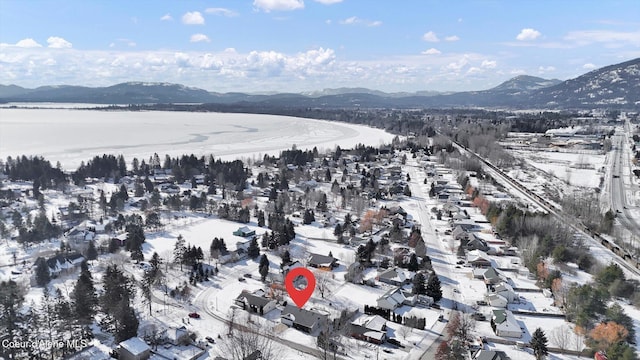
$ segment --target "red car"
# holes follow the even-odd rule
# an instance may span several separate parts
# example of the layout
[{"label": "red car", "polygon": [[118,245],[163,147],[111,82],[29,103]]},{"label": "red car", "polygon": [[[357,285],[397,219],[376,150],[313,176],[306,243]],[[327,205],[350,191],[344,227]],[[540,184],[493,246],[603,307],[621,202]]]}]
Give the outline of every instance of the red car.
[{"label": "red car", "polygon": [[200,315],[198,313],[194,312],[193,313],[189,313],[188,315],[190,318],[194,318],[199,319],[200,317]]}]

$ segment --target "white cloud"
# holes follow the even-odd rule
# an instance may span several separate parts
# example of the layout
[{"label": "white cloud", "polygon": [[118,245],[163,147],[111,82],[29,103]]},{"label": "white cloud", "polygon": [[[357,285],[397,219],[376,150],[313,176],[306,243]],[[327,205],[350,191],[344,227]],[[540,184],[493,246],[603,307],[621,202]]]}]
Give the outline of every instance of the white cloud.
[{"label": "white cloud", "polygon": [[491,69],[496,68],[497,64],[498,63],[494,60],[483,60],[481,64],[481,68],[487,69]]},{"label": "white cloud", "polygon": [[553,72],[557,69],[555,67],[551,66],[543,67],[545,66],[540,66],[538,69],[538,73],[541,74],[550,73],[548,72]]},{"label": "white cloud", "polygon": [[525,28],[521,30],[521,31],[516,37],[517,40],[522,41],[529,41],[534,40],[541,36],[540,32],[534,29],[530,28]]},{"label": "white cloud", "polygon": [[585,63],[582,67],[583,69],[590,70],[596,69],[598,67],[595,64],[591,63]]},{"label": "white cloud", "polygon": [[168,13],[166,14],[159,19],[162,21],[173,21],[173,17]]},{"label": "white cloud", "polygon": [[254,0],[253,4],[256,9],[266,12],[277,11],[290,11],[304,8],[304,4],[303,0]]},{"label": "white cloud", "polygon": [[55,65],[58,63],[54,60],[55,59],[50,58],[46,59],[43,63],[44,65],[51,66]]},{"label": "white cloud", "polygon": [[232,10],[224,8],[207,8],[205,11],[206,13],[211,14],[223,16],[230,17],[238,16],[238,13]]},{"label": "white cloud", "polygon": [[210,40],[207,35],[199,33],[191,35],[190,40],[190,42],[210,42]]},{"label": "white cloud", "polygon": [[459,59],[456,61],[452,62],[445,66],[445,69],[451,71],[455,72],[459,72],[461,70],[467,65],[469,64],[468,56],[463,56],[463,57]]},{"label": "white cloud", "polygon": [[203,25],[205,24],[205,20],[201,13],[197,11],[193,11],[195,12],[189,12],[185,13],[182,17],[182,21],[184,24],[191,25]]},{"label": "white cloud", "polygon": [[43,47],[41,45],[31,38],[27,38],[19,41],[15,44],[16,47],[27,48]]},{"label": "white cloud", "polygon": [[374,27],[382,25],[382,21],[373,21],[359,18],[355,16],[353,16],[346,19],[340,21],[340,24],[347,25],[364,25],[370,27]]},{"label": "white cloud", "polygon": [[330,5],[342,2],[344,0],[313,0],[316,2],[326,5]]},{"label": "white cloud", "polygon": [[461,39],[458,36],[454,35],[450,36],[445,37],[445,41],[454,42],[454,41],[458,41]]},{"label": "white cloud", "polygon": [[432,31],[429,31],[423,35],[423,39],[424,41],[433,42],[438,42],[440,41],[436,34]]},{"label": "white cloud", "polygon": [[58,37],[52,36],[47,39],[48,47],[51,48],[59,48],[57,49],[64,48],[71,48],[72,44],[66,40],[60,37]]},{"label": "white cloud", "polygon": [[607,30],[585,30],[583,31],[573,31],[568,33],[564,38],[566,40],[577,43],[579,45],[587,45],[593,43],[620,44],[621,45],[625,43],[640,46],[640,31],[630,32],[623,32]]},{"label": "white cloud", "polygon": [[428,55],[438,55],[442,52],[435,48],[431,48],[422,52],[421,53],[421,54]]}]

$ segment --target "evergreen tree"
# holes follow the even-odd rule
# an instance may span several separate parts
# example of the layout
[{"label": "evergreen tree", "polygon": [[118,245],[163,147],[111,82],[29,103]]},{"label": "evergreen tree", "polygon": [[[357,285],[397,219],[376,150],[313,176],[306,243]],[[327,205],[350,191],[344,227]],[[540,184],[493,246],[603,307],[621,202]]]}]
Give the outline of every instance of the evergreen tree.
[{"label": "evergreen tree", "polygon": [[281,267],[282,268],[285,266],[290,264],[291,262],[290,252],[287,250],[283,253]]},{"label": "evergreen tree", "polygon": [[441,283],[438,277],[434,272],[429,278],[427,285],[426,291],[426,295],[432,297],[435,303],[442,299],[442,294]]},{"label": "evergreen tree", "polygon": [[422,295],[426,294],[427,290],[425,284],[425,278],[424,274],[420,272],[415,275],[413,279],[413,283],[412,292],[414,294],[418,294]]},{"label": "evergreen tree", "polygon": [[181,272],[182,270],[182,265],[184,262],[185,255],[186,249],[185,244],[185,240],[181,234],[179,234],[175,243],[173,253],[173,259],[174,263],[179,263],[181,267]]},{"label": "evergreen tree", "polygon": [[82,324],[90,324],[93,320],[93,316],[95,315],[98,302],[97,296],[95,290],[91,273],[88,268],[87,262],[86,261],[81,264],[81,272],[74,289],[71,295],[71,299],[73,304],[74,317]]},{"label": "evergreen tree", "polygon": [[247,250],[247,251],[249,258],[253,259],[257,258],[260,254],[260,249],[258,245],[256,237],[253,237]]},{"label": "evergreen tree", "polygon": [[415,253],[412,253],[408,264],[408,270],[411,271],[417,271],[419,267],[419,265],[417,257]]},{"label": "evergreen tree", "polygon": [[99,300],[101,310],[105,315],[100,325],[107,331],[115,333],[119,325],[117,316],[122,309],[123,304],[129,305],[129,301],[133,294],[133,290],[130,279],[115,265],[108,265],[102,280],[103,292]]},{"label": "evergreen tree", "polygon": [[115,321],[117,325],[115,332],[115,338],[116,342],[120,342],[136,336],[138,331],[139,321],[134,311],[130,306],[128,299],[123,299],[118,303],[117,310],[115,317]]},{"label": "evergreen tree", "polygon": [[[0,282],[0,327],[3,340],[11,342],[19,340],[19,328],[21,317],[20,310],[23,304],[24,298],[23,292],[15,281],[10,280]],[[15,359],[17,347],[4,346],[0,346],[0,356],[9,359]]]},{"label": "evergreen tree", "polygon": [[265,218],[264,211],[260,210],[258,212],[257,219],[259,228],[260,227],[264,227],[265,225]]},{"label": "evergreen tree", "polygon": [[267,254],[263,254],[260,260],[259,265],[259,272],[261,276],[262,281],[265,281],[269,271],[269,261],[266,255]]},{"label": "evergreen tree", "polygon": [[43,257],[39,257],[36,261],[36,266],[35,277],[37,285],[41,287],[45,286],[49,283],[50,279],[50,273],[49,268],[47,262]]},{"label": "evergreen tree", "polygon": [[94,260],[97,258],[98,254],[93,240],[90,240],[88,246],[86,253],[86,258],[89,260]]},{"label": "evergreen tree", "polygon": [[548,351],[547,346],[548,341],[542,329],[541,328],[537,328],[532,335],[530,342],[530,346],[533,350],[536,360],[542,360],[548,355]]}]

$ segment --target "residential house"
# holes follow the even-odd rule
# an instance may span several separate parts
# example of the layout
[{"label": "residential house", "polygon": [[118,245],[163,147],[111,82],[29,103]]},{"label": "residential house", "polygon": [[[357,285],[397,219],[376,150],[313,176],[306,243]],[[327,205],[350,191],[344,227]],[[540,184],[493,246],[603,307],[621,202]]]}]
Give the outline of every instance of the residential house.
[{"label": "residential house", "polygon": [[513,315],[511,311],[501,309],[497,309],[493,311],[493,315],[491,321],[491,325],[496,335],[504,337],[521,338],[522,336],[522,330],[518,322]]},{"label": "residential house", "polygon": [[338,266],[337,259],[331,256],[327,256],[319,254],[314,253],[310,253],[308,260],[308,265],[315,268],[331,271],[334,268]]},{"label": "residential house", "polygon": [[287,273],[292,270],[299,267],[304,267],[304,265],[298,261],[297,260],[295,261],[282,267],[283,274],[286,276]]},{"label": "residential house", "polygon": [[472,250],[467,255],[467,263],[474,267],[478,267],[487,268],[492,266],[491,261],[489,255],[484,252],[480,250]]},{"label": "residential house", "polygon": [[298,308],[296,305],[287,304],[281,314],[281,322],[286,325],[310,334],[315,333],[323,328],[327,325],[329,320],[328,316],[317,312]]},{"label": "residential house", "polygon": [[351,323],[351,336],[355,338],[378,344],[382,344],[386,339],[386,330],[387,332],[386,320],[382,317],[378,315],[363,315]]},{"label": "residential house", "polygon": [[413,274],[409,272],[402,269],[397,268],[393,268],[384,271],[377,276],[378,281],[392,285],[398,286],[402,286],[410,283],[413,277]]},{"label": "residential house", "polygon": [[119,343],[117,352],[119,356],[118,358],[122,360],[142,360],[149,359],[151,355],[151,348],[141,339],[137,337],[133,337],[120,343]]},{"label": "residential house", "polygon": [[497,284],[501,282],[502,280],[500,276],[497,271],[492,267],[490,267],[484,271],[481,270],[483,269],[479,269],[482,273],[482,278],[485,283],[485,284],[490,285]]},{"label": "residential house", "polygon": [[189,336],[189,333],[185,326],[179,327],[174,327],[167,329],[164,335],[167,341],[173,345],[177,346],[178,345],[184,345],[188,344],[192,341]]},{"label": "residential house", "polygon": [[489,247],[486,241],[477,236],[475,233],[468,233],[467,236],[467,240],[465,245],[464,246],[466,249],[471,251],[474,250],[479,250],[485,252],[489,251]]},{"label": "residential house", "polygon": [[255,236],[255,230],[253,230],[246,226],[242,226],[244,227],[239,227],[235,232],[234,230],[233,235],[239,236],[242,237],[246,237]]},{"label": "residential house", "polygon": [[464,230],[468,232],[479,231],[480,231],[480,227],[475,221],[468,219],[466,220],[454,221],[453,224],[454,229],[456,228],[455,227],[459,226]]},{"label": "residential house", "polygon": [[462,241],[463,240],[467,238],[467,231],[461,226],[458,226],[454,227],[451,233],[452,236],[454,240]]},{"label": "residential house", "polygon": [[505,298],[509,303],[513,303],[514,302],[519,298],[517,294],[512,287],[512,286],[504,282],[502,282],[492,287],[492,292],[501,296]]},{"label": "residential house", "polygon": [[416,302],[417,298],[408,292],[404,291],[400,288],[395,288],[388,291],[376,300],[378,307],[386,309],[393,310],[403,305],[408,305],[413,306]]},{"label": "residential house", "polygon": [[77,253],[71,253],[67,254],[59,254],[53,257],[46,260],[49,270],[50,276],[55,277],[59,276],[60,274],[67,273],[80,266],[85,259],[83,256]]},{"label": "residential house", "polygon": [[86,241],[93,240],[95,236],[95,232],[91,230],[75,227],[69,231],[65,236],[68,241],[76,244],[80,244]]},{"label": "residential house", "polygon": [[245,310],[263,315],[276,308],[276,301],[259,294],[250,293],[244,289],[240,294],[234,301],[235,304],[241,307]]},{"label": "residential house", "polygon": [[508,303],[507,299],[502,296],[498,294],[492,293],[487,296],[487,302],[492,306],[498,308],[506,308],[508,304]]}]

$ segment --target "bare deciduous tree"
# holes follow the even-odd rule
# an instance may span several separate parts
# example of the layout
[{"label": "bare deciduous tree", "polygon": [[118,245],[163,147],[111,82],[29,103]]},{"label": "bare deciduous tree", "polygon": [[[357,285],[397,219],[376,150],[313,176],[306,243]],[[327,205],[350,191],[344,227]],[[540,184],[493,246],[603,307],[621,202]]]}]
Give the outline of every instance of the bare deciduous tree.
[{"label": "bare deciduous tree", "polygon": [[572,331],[569,326],[565,325],[561,325],[563,326],[558,327],[551,331],[549,335],[552,343],[559,348],[564,350],[569,348],[571,344],[572,340]]},{"label": "bare deciduous tree", "polygon": [[400,326],[397,331],[400,336],[402,336],[402,338],[406,340],[406,337],[410,334],[412,333],[412,328],[407,326]]},{"label": "bare deciduous tree", "polygon": [[278,343],[273,340],[275,336],[271,328],[251,321],[247,318],[233,325],[234,331],[230,335],[223,337],[219,343],[219,355],[231,360],[242,360],[247,359],[251,355],[258,352],[258,358],[265,360],[273,360],[281,358],[282,349]]}]

